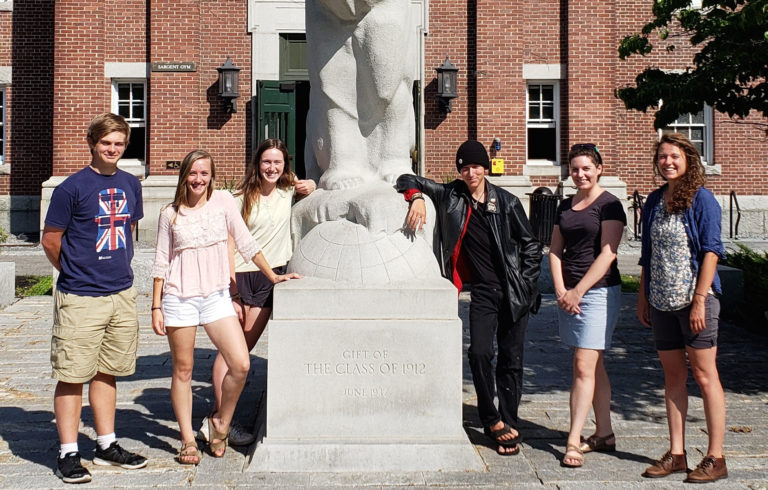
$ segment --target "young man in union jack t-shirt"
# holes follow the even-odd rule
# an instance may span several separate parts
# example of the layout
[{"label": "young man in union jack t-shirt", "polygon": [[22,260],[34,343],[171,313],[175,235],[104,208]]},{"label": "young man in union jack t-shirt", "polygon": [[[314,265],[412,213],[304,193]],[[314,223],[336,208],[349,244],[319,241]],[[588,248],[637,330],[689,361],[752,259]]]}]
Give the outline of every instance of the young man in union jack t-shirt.
[{"label": "young man in union jack t-shirt", "polygon": [[53,192],[41,242],[48,258],[59,273],[54,299],[54,316],[51,350],[52,376],[58,380],[54,397],[54,407],[60,445],[56,474],[66,483],[80,483],[92,480],[89,471],[81,465],[77,442],[84,383],[89,382],[89,399],[98,441],[93,463],[134,469],[146,466],[146,458],[123,449],[116,441],[114,422],[116,407],[116,376],[132,375],[135,369],[139,327],[131,261],[133,255],[132,230],[143,215],[141,185],[138,178],[116,167],[129,142],[130,128],[121,116],[107,113],[94,117],[88,130],[87,139],[91,154],[91,164],[64,180]]}]

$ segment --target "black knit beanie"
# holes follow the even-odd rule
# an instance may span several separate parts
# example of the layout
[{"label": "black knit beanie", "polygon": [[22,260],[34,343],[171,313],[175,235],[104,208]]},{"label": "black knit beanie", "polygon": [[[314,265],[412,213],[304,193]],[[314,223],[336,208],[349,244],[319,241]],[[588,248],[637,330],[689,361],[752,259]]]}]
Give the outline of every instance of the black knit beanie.
[{"label": "black knit beanie", "polygon": [[486,169],[490,169],[490,163],[488,154],[483,144],[475,140],[466,140],[458,149],[456,156],[456,167],[459,172],[463,166],[473,164],[479,165]]}]

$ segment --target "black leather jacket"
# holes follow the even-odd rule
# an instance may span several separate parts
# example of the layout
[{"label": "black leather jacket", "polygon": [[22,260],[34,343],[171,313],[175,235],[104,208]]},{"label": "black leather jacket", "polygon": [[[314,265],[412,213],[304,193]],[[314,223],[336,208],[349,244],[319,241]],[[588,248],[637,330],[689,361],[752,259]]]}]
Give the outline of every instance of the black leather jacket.
[{"label": "black leather jacket", "polygon": [[[530,224],[518,198],[510,193],[493,185],[486,179],[486,200],[490,224],[500,256],[505,264],[504,284],[506,296],[515,322],[529,312],[537,313],[541,298],[537,284],[540,272],[541,246],[533,235]],[[448,184],[440,184],[428,179],[410,174],[399,176],[395,188],[407,196],[417,190],[429,196],[435,204],[437,215],[435,231],[434,251],[440,264],[443,275],[454,283],[460,291],[462,286],[462,276],[466,276],[460,253],[461,243],[471,210],[469,190],[463,180],[456,180]]]}]

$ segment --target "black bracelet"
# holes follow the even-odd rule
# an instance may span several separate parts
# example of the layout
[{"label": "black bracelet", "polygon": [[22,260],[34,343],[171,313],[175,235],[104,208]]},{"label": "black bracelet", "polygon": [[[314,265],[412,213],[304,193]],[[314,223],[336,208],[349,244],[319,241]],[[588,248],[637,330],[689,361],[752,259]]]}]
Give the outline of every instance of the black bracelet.
[{"label": "black bracelet", "polygon": [[159,307],[151,307],[151,311],[157,310],[161,310],[163,308]]},{"label": "black bracelet", "polygon": [[412,202],[417,199],[424,199],[423,194],[419,192],[418,192],[416,193],[415,193],[410,197],[409,202]]}]

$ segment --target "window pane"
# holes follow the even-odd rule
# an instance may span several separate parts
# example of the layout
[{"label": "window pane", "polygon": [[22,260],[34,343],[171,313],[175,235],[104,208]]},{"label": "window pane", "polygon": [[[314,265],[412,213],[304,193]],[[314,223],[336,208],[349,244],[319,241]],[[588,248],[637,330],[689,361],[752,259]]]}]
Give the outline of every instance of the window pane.
[{"label": "window pane", "polygon": [[139,119],[143,120],[144,118],[144,108],[143,103],[140,103],[134,102],[133,107],[133,111],[132,118],[135,119]]},{"label": "window pane", "polygon": [[542,107],[542,119],[552,120],[554,117],[554,109],[553,105],[549,104],[544,104]]},{"label": "window pane", "polygon": [[130,142],[124,153],[122,158],[127,159],[134,159],[145,160],[145,132],[146,128],[142,127],[131,127]]},{"label": "window pane", "polygon": [[128,100],[130,95],[130,84],[125,83],[121,83],[119,84],[118,85],[118,99],[122,101],[123,100]]},{"label": "window pane", "polygon": [[703,110],[699,112],[691,115],[691,122],[695,124],[704,124],[704,115]]},{"label": "window pane", "polygon": [[131,84],[132,86],[131,91],[134,102],[139,101],[143,101],[144,99],[144,88],[143,84]]},{"label": "window pane", "polygon": [[528,159],[533,159],[556,160],[556,128],[528,128]]},{"label": "window pane", "polygon": [[530,85],[529,88],[529,100],[532,102],[541,100],[540,99],[540,86],[538,85]]},{"label": "window pane", "polygon": [[121,102],[120,101],[118,108],[118,114],[123,117],[127,119],[128,118],[130,118],[130,107],[127,103]]},{"label": "window pane", "polygon": [[541,86],[542,92],[542,100],[551,102],[554,101],[554,95],[553,86],[551,85],[543,85]]},{"label": "window pane", "polygon": [[538,104],[534,105],[529,106],[529,119],[533,120],[537,120],[540,119],[540,108]]},{"label": "window pane", "polygon": [[689,138],[692,142],[699,141],[703,141],[704,136],[703,129],[704,128],[698,127],[694,127],[690,129],[690,134]]},{"label": "window pane", "polygon": [[698,151],[700,156],[702,156],[702,159],[704,159],[704,147],[703,142],[692,142],[694,146],[697,150]]}]

